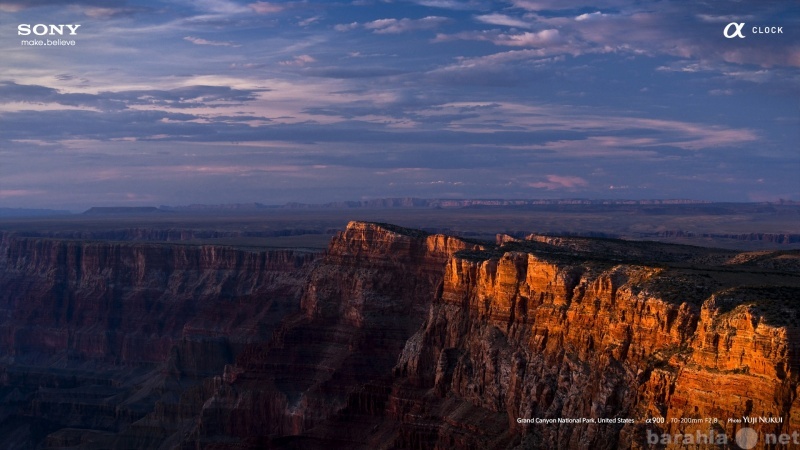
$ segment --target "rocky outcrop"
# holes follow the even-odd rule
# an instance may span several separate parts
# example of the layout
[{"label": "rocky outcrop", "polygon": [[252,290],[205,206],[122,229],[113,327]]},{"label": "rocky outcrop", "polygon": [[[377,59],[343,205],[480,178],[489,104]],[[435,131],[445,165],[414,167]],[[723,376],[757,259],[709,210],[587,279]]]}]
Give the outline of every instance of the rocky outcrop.
[{"label": "rocky outcrop", "polygon": [[[453,258],[447,266],[443,296],[434,303],[427,322],[406,347],[395,371],[416,388],[425,388],[452,405],[454,397],[471,408],[493,413],[521,442],[536,448],[647,448],[645,437],[648,427],[652,434],[725,433],[732,438],[742,425],[727,422],[729,418],[752,416],[781,418],[782,423],[751,425],[760,433],[789,433],[800,411],[794,402],[798,376],[796,312],[789,302],[800,293],[799,288],[723,289],[717,280],[704,287],[681,270],[604,261],[542,257],[542,253],[511,251],[490,259]],[[446,426],[428,441],[431,448],[448,448],[459,439]],[[507,445],[468,436],[466,448]],[[542,425],[518,423],[518,418],[556,421]],[[589,423],[558,423],[559,419],[579,419]],[[790,309],[783,316],[768,308]],[[635,423],[621,423],[619,419],[635,419]],[[708,268],[710,277],[721,277]],[[450,406],[455,414],[461,406]],[[658,426],[645,422],[653,418]]]},{"label": "rocky outcrop", "polygon": [[763,437],[756,448],[767,449],[763,436],[800,431],[800,318],[794,301],[800,296],[798,252],[741,253],[685,246],[591,238],[532,236],[524,240],[499,235],[497,243],[476,242],[383,224],[353,222],[333,240],[324,257],[288,251],[246,251],[223,247],[152,244],[81,243],[48,239],[5,237],[0,248],[0,305],[5,319],[0,323],[0,431],[7,431],[6,446],[24,448],[23,441],[45,448],[304,448],[390,448],[440,449],[505,448],[580,449],[650,448],[655,435],[656,447],[679,448],[684,442],[663,441],[679,435],[733,437],[746,425]]},{"label": "rocky outcrop", "polygon": [[421,325],[432,299],[441,288],[445,262],[457,251],[483,249],[481,245],[441,235],[433,235],[392,226],[353,222],[331,242],[328,253],[311,275],[306,292],[301,301],[301,313],[284,321],[269,345],[248,347],[229,367],[204,409],[193,438],[199,444],[215,441],[221,436],[234,436],[243,440],[255,434],[260,437],[301,436],[328,421],[368,384],[377,382],[389,376],[406,341]]}]

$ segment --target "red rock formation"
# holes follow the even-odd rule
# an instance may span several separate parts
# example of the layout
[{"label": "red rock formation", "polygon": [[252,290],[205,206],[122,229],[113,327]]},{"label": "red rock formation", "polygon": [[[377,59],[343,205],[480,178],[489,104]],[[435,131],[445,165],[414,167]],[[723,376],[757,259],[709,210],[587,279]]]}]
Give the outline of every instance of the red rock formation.
[{"label": "red rock formation", "polygon": [[302,313],[284,321],[270,345],[254,345],[241,353],[205,409],[195,435],[198,443],[211,441],[220,435],[245,438],[257,431],[261,437],[300,435],[324,422],[348,405],[351,395],[357,395],[365,384],[379,380],[389,375],[406,341],[421,324],[432,299],[441,285],[445,261],[457,251],[483,247],[443,235],[431,235],[398,227],[351,222],[343,233],[333,239],[327,255],[311,275],[306,292],[301,302]]},{"label": "red rock formation", "polygon": [[[4,443],[19,443],[41,435],[47,446],[83,448],[407,448],[430,449],[507,448],[590,449],[649,448],[647,437],[708,432],[732,438],[746,424],[763,435],[758,449],[766,448],[763,434],[800,431],[799,318],[793,301],[799,295],[796,252],[744,254],[691,247],[601,239],[532,237],[527,242],[500,236],[495,246],[386,225],[353,222],[334,239],[322,260],[290,252],[251,252],[218,247],[91,243],[5,237],[0,248],[0,325],[0,408],[0,431],[16,430]],[[779,417],[780,422],[749,424],[727,421],[743,417]]]},{"label": "red rock formation", "polygon": [[[783,424],[751,425],[759,433],[790,433],[800,411],[793,403],[798,382],[797,323],[786,323],[765,308],[786,308],[796,318],[794,307],[785,302],[800,292],[796,287],[786,290],[783,299],[771,298],[782,289],[772,288],[735,294],[721,290],[706,300],[685,288],[698,288],[681,282],[684,271],[604,261],[601,254],[587,261],[577,254],[567,258],[533,250],[533,254],[510,250],[491,258],[453,258],[448,262],[443,295],[435,302],[424,328],[408,341],[396,371],[415,387],[425,389],[443,399],[445,423],[458,422],[451,416],[464,406],[495,414],[496,420],[506,419],[508,430],[535,447],[573,449],[645,448],[646,418],[666,419],[665,425],[650,427],[654,433],[708,433],[711,428],[732,438],[741,426],[726,421],[744,416],[782,417]],[[442,426],[427,444],[434,448],[481,447],[488,443],[479,435],[451,436],[452,426]],[[519,425],[516,418],[567,419],[633,418],[634,424],[611,423]],[[417,413],[409,419],[408,408],[399,398],[395,418],[414,422],[427,414]],[[723,297],[733,309],[726,313],[717,306]],[[748,301],[760,305],[761,313],[745,305]],[[787,275],[781,281],[792,284],[794,277]]]}]

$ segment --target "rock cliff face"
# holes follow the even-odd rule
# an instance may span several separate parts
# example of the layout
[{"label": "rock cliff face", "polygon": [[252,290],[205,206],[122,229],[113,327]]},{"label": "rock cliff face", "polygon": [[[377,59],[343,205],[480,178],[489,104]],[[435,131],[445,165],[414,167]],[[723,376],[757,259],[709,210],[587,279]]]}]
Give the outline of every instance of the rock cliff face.
[{"label": "rock cliff face", "polygon": [[5,448],[312,448],[461,449],[484,448],[600,449],[655,447],[679,448],[685,435],[725,436],[733,447],[735,433],[746,425],[762,435],[756,448],[765,449],[765,435],[800,431],[800,338],[798,252],[747,253],[640,242],[534,236],[522,241],[502,235],[494,245],[379,224],[353,222],[332,241],[325,256],[287,251],[257,251],[205,246],[95,243],[5,236],[0,245],[0,426]]},{"label": "rock cliff face", "polygon": [[[389,376],[406,341],[421,326],[432,299],[441,288],[445,263],[455,252],[467,249],[478,250],[483,246],[440,235],[431,235],[387,225],[353,223],[332,241],[328,253],[311,275],[306,292],[301,300],[301,312],[285,320],[268,346],[255,345],[241,354],[220,381],[202,414],[193,438],[199,444],[216,441],[221,436],[233,436],[246,440],[257,429],[261,436],[302,436],[311,430],[325,424],[367,385],[380,381]],[[253,404],[265,409],[256,414],[251,413]],[[318,438],[325,442],[330,436],[324,435]],[[345,446],[351,445],[351,440],[344,439]]]},{"label": "rock cliff face", "polygon": [[[317,255],[290,251],[248,251],[221,247],[69,241],[38,238],[19,238],[6,233],[0,242],[0,400],[0,442],[2,448],[34,448],[38,445],[58,447],[61,440],[81,442],[119,432],[144,416],[160,402],[167,401],[209,376],[219,374],[237,351],[252,341],[265,341],[285,314],[298,310],[298,299],[306,285],[304,279]],[[77,428],[95,431],[51,434],[43,443],[41,438],[62,428]]]},{"label": "rock cliff face", "polygon": [[[732,439],[740,425],[726,422],[744,416],[772,416],[783,423],[751,425],[761,433],[793,432],[800,408],[796,400],[798,370],[796,306],[798,287],[751,289],[722,287],[728,273],[647,266],[640,263],[585,259],[581,252],[557,255],[540,248],[531,252],[507,251],[498,257],[454,258],[448,263],[443,294],[432,306],[427,322],[406,347],[396,370],[415,387],[425,388],[443,398],[494,413],[496,420],[527,444],[536,448],[592,449],[647,448],[646,433],[663,434],[727,433]],[[465,447],[503,447],[507,443],[483,439],[463,425],[454,431],[443,427],[435,440],[435,448],[449,448],[453,442],[466,441]],[[518,425],[517,418],[586,418],[589,424]],[[619,418],[638,419],[633,424],[619,423]],[[655,418],[656,425],[648,426],[646,418]],[[459,424],[454,416],[448,425]],[[784,280],[794,284],[792,275]],[[608,418],[613,423],[597,423]]]}]

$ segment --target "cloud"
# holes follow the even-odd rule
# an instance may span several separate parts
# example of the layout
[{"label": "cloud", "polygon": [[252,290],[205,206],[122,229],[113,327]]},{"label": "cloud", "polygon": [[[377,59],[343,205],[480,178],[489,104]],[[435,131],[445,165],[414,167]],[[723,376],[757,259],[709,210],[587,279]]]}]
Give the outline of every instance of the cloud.
[{"label": "cloud", "polygon": [[298,22],[298,25],[302,27],[306,27],[314,23],[319,21],[322,17],[320,16],[314,16],[302,20]]},{"label": "cloud", "polygon": [[575,17],[575,20],[580,22],[581,21],[591,20],[609,16],[606,14],[604,14],[598,11],[591,13],[585,13]]},{"label": "cloud", "polygon": [[362,27],[376,34],[397,34],[415,31],[433,29],[450,20],[448,18],[436,16],[428,16],[420,19],[411,19],[407,18],[397,19],[393,18],[379,19],[363,23],[354,22],[347,24],[338,24],[333,28],[337,31],[347,31]]},{"label": "cloud", "polygon": [[397,68],[381,67],[342,67],[328,66],[309,70],[305,73],[311,76],[339,79],[351,79],[370,78],[395,76],[409,73],[411,71]]},{"label": "cloud", "polygon": [[253,11],[259,14],[270,14],[280,12],[284,10],[286,6],[268,2],[259,1],[254,3],[249,4],[248,7]]},{"label": "cloud", "polygon": [[95,19],[108,19],[121,16],[130,16],[148,11],[148,9],[144,8],[114,7],[87,7],[83,9],[83,13],[88,17]]},{"label": "cloud", "polygon": [[524,50],[511,50],[478,57],[463,58],[458,58],[457,66],[462,68],[467,67],[496,67],[511,63],[516,63],[524,61],[551,62],[552,58],[545,61],[539,59],[542,55],[541,51],[533,49],[526,49]]},{"label": "cloud", "polygon": [[[564,10],[570,10],[584,8],[590,5],[584,0],[510,0],[514,7],[530,11],[536,11],[549,10],[553,11]],[[624,0],[606,0],[602,3],[605,8],[614,8],[622,6],[627,6],[631,2]]]},{"label": "cloud", "polygon": [[435,37],[434,42],[443,42],[459,40],[487,41],[499,46],[518,47],[535,47],[546,50],[540,52],[539,56],[543,56],[555,54],[571,54],[576,55],[581,53],[580,48],[573,45],[564,40],[558,29],[546,29],[537,32],[509,33],[503,33],[497,30],[465,31],[452,34],[439,34]]},{"label": "cloud", "polygon": [[286,66],[304,66],[308,64],[312,63],[316,61],[316,59],[306,54],[297,56],[290,60],[280,61],[279,64]]},{"label": "cloud", "polygon": [[38,196],[46,193],[46,191],[40,190],[20,189],[4,190],[0,189],[0,199],[7,199],[15,197],[19,197]]},{"label": "cloud", "polygon": [[208,13],[226,15],[247,13],[250,10],[240,4],[229,0],[195,0],[189,3],[194,7]]},{"label": "cloud", "polygon": [[370,29],[377,34],[395,34],[404,33],[412,31],[433,29],[448,21],[446,17],[430,16],[419,19],[410,19],[406,18],[400,19],[383,19],[370,22],[364,24],[365,28]]},{"label": "cloud", "polygon": [[475,17],[476,20],[483,23],[494,25],[522,28],[530,28],[531,24],[524,20],[517,18],[511,17],[507,15],[498,13],[490,13],[492,14],[480,15]]},{"label": "cloud", "polygon": [[358,28],[361,25],[357,22],[351,22],[353,23],[343,24],[338,24],[334,26],[334,29],[341,32],[348,31]]},{"label": "cloud", "polygon": [[25,9],[49,6],[94,6],[106,8],[111,8],[117,6],[125,6],[126,0],[32,0],[18,1],[12,0],[0,2],[0,11],[7,12],[18,12]]},{"label": "cloud", "polygon": [[22,85],[11,82],[0,82],[0,104],[5,103],[38,104],[53,104],[76,107],[100,108],[104,105],[112,109],[116,109],[113,104],[113,101],[107,101],[99,96],[91,94],[79,93],[61,93],[55,89],[43,86],[35,85]]},{"label": "cloud", "polygon": [[204,39],[191,36],[187,36],[183,38],[183,39],[197,45],[219,46],[234,47],[239,47],[240,45],[231,42],[213,41]]},{"label": "cloud", "polygon": [[414,0],[414,3],[424,6],[452,10],[466,10],[485,9],[489,6],[486,2],[475,0],[461,0],[463,1],[455,0]]},{"label": "cloud", "polygon": [[774,81],[775,75],[772,71],[761,69],[763,70],[731,70],[723,73],[724,75],[731,78],[731,79],[740,80],[761,84]]},{"label": "cloud", "polygon": [[519,34],[501,34],[491,41],[496,45],[517,46],[526,46],[530,47],[550,45],[559,41],[560,37],[559,31],[555,29],[549,29],[538,32],[526,32]]},{"label": "cloud", "polygon": [[533,71],[550,66],[554,63],[564,61],[564,56],[546,57],[547,51],[540,49],[525,49],[521,50],[513,50],[475,57],[462,57],[456,58],[456,62],[427,72],[426,75],[436,81],[446,84],[458,84],[492,86],[514,86],[531,83]]},{"label": "cloud", "polygon": [[583,187],[587,187],[589,183],[581,177],[573,176],[551,175],[546,175],[545,180],[543,181],[528,183],[528,186],[533,188],[551,190],[569,190],[573,191]]},{"label": "cloud", "polygon": [[196,85],[166,90],[130,90],[114,92],[101,92],[97,94],[79,93],[63,93],[57,89],[36,85],[22,85],[11,82],[0,82],[0,103],[51,104],[85,108],[101,111],[111,111],[122,110],[137,106],[143,106],[167,108],[211,108],[223,104],[248,102],[257,99],[257,92],[264,92],[264,89],[244,90],[221,86]]},{"label": "cloud", "polygon": [[710,96],[711,95],[718,96],[728,96],[733,95],[733,90],[729,89],[713,89],[709,91]]},{"label": "cloud", "polygon": [[701,14],[697,14],[697,18],[704,22],[713,23],[722,23],[726,24],[732,22],[740,22],[753,19],[755,17],[752,15],[723,15]]}]

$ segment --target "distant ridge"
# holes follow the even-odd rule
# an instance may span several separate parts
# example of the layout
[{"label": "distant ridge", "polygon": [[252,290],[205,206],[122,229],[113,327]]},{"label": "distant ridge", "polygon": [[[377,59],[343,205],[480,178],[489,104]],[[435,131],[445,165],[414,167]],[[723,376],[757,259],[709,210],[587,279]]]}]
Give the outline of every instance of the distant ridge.
[{"label": "distant ridge", "polygon": [[213,205],[201,204],[194,204],[182,206],[160,206],[159,209],[165,211],[196,211],[200,212],[205,211],[218,211],[222,210],[229,211],[250,211],[268,209],[275,209],[281,207],[277,205],[270,206],[255,202],[251,203],[214,204]]},{"label": "distant ridge", "polygon": [[43,217],[48,216],[71,215],[73,212],[66,210],[40,209],[14,208],[0,208],[0,217]]},{"label": "distant ridge", "polygon": [[156,207],[93,207],[82,213],[85,215],[121,215],[144,214],[164,212]]},{"label": "distant ridge", "polygon": [[707,204],[712,202],[697,200],[681,199],[629,200],[608,200],[572,199],[431,199],[409,198],[383,198],[357,201],[334,202],[321,204],[287,203],[281,208],[420,208],[459,208],[485,206],[522,206],[545,205],[673,205],[696,204]]},{"label": "distant ridge", "polygon": [[401,197],[319,203],[290,202],[280,205],[269,205],[257,202],[220,204],[196,204],[173,206],[162,205],[158,207],[93,207],[83,213],[87,215],[130,214],[145,214],[163,212],[186,212],[193,213],[216,212],[251,212],[286,209],[414,209],[446,209],[508,207],[589,206],[599,207],[612,206],[661,206],[747,204],[794,206],[800,202],[781,200],[777,202],[716,202],[704,200],[682,199],[643,199],[639,200],[621,199],[583,199],[579,198],[569,199],[428,199],[409,197]]},{"label": "distant ridge", "polygon": [[685,199],[627,200],[556,199],[427,199],[408,197],[403,197],[321,203],[315,204],[309,203],[291,202],[281,205],[267,205],[260,203],[243,203],[208,205],[196,204],[181,206],[160,206],[159,209],[166,211],[253,211],[271,209],[347,209],[370,208],[465,208],[476,207],[574,205],[671,205],[708,204],[713,202]]}]

